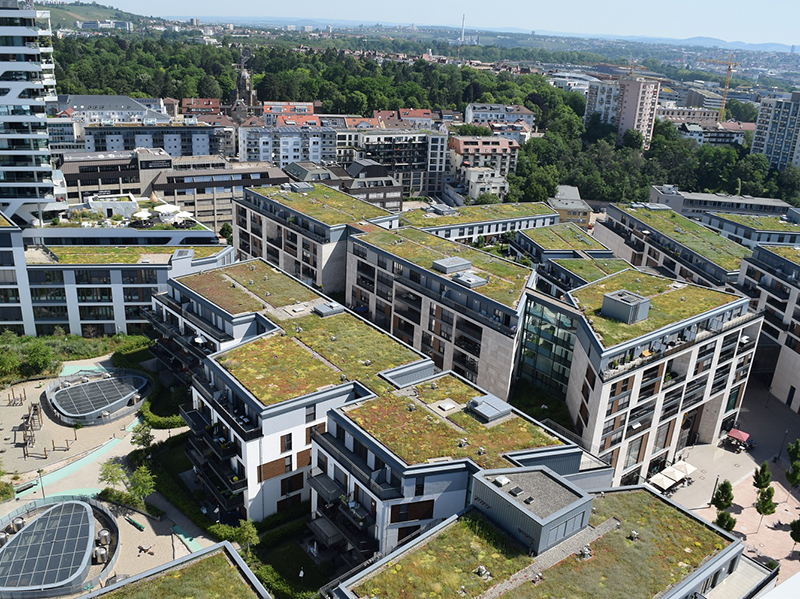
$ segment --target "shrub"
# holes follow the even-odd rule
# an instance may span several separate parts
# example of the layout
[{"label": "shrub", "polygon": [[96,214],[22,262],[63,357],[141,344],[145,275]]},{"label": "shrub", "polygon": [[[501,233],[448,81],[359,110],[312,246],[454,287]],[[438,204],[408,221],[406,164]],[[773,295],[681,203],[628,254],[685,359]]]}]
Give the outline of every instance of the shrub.
[{"label": "shrub", "polygon": [[13,485],[4,481],[0,481],[0,503],[14,498],[15,496],[15,491]]},{"label": "shrub", "polygon": [[144,511],[154,517],[159,518],[165,514],[164,511],[148,502],[143,502],[133,495],[129,493],[108,487],[105,487],[96,497],[103,501],[111,502]]}]

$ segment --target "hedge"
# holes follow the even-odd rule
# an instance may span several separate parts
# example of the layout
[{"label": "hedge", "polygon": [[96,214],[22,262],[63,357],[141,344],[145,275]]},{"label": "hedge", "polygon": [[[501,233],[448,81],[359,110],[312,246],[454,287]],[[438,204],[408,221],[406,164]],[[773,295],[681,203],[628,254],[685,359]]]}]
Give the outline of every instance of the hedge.
[{"label": "hedge", "polygon": [[162,510],[146,501],[144,503],[138,498],[127,492],[107,487],[97,494],[97,498],[103,501],[112,502],[139,511],[143,511],[156,518],[160,518],[166,513]]},{"label": "hedge", "polygon": [[287,511],[277,512],[269,516],[258,522],[254,523],[259,533],[271,531],[277,527],[294,520],[308,516],[310,513],[310,501],[306,501],[291,507]]}]

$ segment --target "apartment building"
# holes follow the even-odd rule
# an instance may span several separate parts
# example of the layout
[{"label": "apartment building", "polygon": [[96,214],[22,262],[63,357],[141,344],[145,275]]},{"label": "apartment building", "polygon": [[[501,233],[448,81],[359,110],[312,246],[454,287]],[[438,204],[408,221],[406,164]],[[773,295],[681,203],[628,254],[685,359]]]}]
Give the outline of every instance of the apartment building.
[{"label": "apartment building", "polygon": [[690,123],[682,123],[677,127],[678,135],[695,140],[700,145],[727,145],[742,144],[744,140],[745,131],[749,129],[737,123],[715,123],[712,125],[702,125]]},{"label": "apartment building", "polygon": [[617,81],[599,81],[589,83],[588,88],[587,99],[584,120],[584,124],[588,125],[589,121],[593,114],[599,114],[601,123],[618,126],[619,122],[620,87]]},{"label": "apartment building", "polygon": [[759,110],[751,152],[765,154],[772,168],[782,169],[788,164],[800,165],[800,112],[800,92],[793,92],[790,99],[776,98],[766,98],[762,100]]},{"label": "apartment building", "polygon": [[233,156],[237,150],[234,143],[235,133],[234,127],[214,126],[188,118],[182,122],[152,123],[86,124],[83,134],[86,152],[111,152],[130,151],[140,148],[162,148],[172,157],[220,155]]},{"label": "apartment building", "polygon": [[750,297],[753,309],[764,314],[762,333],[758,340],[758,360],[765,365],[764,371],[771,375],[770,394],[787,404],[791,409],[800,412],[800,399],[797,395],[797,373],[800,369],[800,282],[800,253],[795,246],[756,245],[752,256],[745,258],[739,277],[739,288]]},{"label": "apartment building", "polygon": [[[555,198],[551,198],[547,200],[548,205],[559,214],[559,222],[564,223],[573,223],[586,230],[590,224],[592,209],[590,205],[580,198],[579,193],[575,194],[579,197],[564,197],[560,188]],[[576,193],[578,188],[573,188]]]},{"label": "apartment building", "polygon": [[555,225],[542,228],[519,230],[514,239],[514,248],[520,253],[530,256],[535,264],[543,264],[547,259],[568,258],[610,259],[614,257],[612,251],[574,223],[560,223]]},{"label": "apartment building", "polygon": [[251,127],[241,128],[239,132],[239,156],[241,160],[254,161],[268,161],[283,169],[291,163],[300,161],[323,162],[336,160],[336,132],[330,127],[288,127]]},{"label": "apartment building", "polygon": [[656,185],[651,187],[649,201],[651,203],[667,205],[675,211],[689,217],[702,217],[707,212],[781,216],[788,213],[791,205],[779,199],[729,195],[721,193],[716,194],[691,192],[681,192],[673,185]]},{"label": "apartment building", "polygon": [[634,268],[631,264],[621,259],[600,257],[592,258],[582,256],[573,258],[548,258],[541,264],[537,268],[536,289],[556,298],[564,298],[567,292],[625,269]]},{"label": "apartment building", "polygon": [[525,122],[521,120],[513,123],[489,123],[488,126],[491,130],[493,135],[507,138],[517,142],[521,146],[533,137],[532,127]]},{"label": "apartment building", "polygon": [[304,285],[258,259],[172,281],[168,293],[154,297],[151,317],[162,338],[161,349],[180,362],[192,383],[192,403],[180,409],[193,434],[185,448],[206,493],[227,517],[259,520],[309,499],[310,490],[306,480],[309,473],[312,436],[325,431],[330,410],[393,388],[402,387],[433,375],[433,362]]},{"label": "apartment building", "polygon": [[486,104],[482,103],[469,103],[466,109],[464,117],[464,122],[470,124],[509,123],[514,123],[518,121],[522,121],[532,128],[535,124],[535,116],[533,112],[524,106],[520,105]]},{"label": "apartment building", "polygon": [[702,222],[707,226],[721,235],[738,243],[752,249],[761,244],[770,245],[800,245],[800,211],[796,208],[791,208],[786,215],[780,217],[774,216],[762,216],[727,213],[707,213],[702,216]]},{"label": "apartment building", "polygon": [[235,201],[234,244],[242,258],[261,257],[308,284],[331,293],[345,291],[346,242],[350,226],[366,226],[370,224],[387,228],[397,228],[398,217],[372,204],[347,195],[325,185],[295,182],[276,187],[245,189],[244,199]]},{"label": "apartment building", "polygon": [[656,117],[660,119],[672,122],[676,124],[686,123],[695,124],[702,126],[712,126],[716,124],[718,120],[719,114],[718,110],[694,107],[658,106],[656,110]]},{"label": "apartment building", "polygon": [[644,266],[668,271],[680,279],[712,287],[725,287],[736,282],[743,258],[751,253],[746,247],[720,236],[710,229],[684,216],[661,204],[642,204],[634,203],[628,206],[610,205],[607,209],[607,220],[595,228],[594,236],[614,251],[616,256],[627,260],[636,266]]},{"label": "apartment building", "polygon": [[719,110],[722,105],[722,95],[714,91],[707,89],[694,87],[689,89],[686,101],[686,105],[692,107],[697,107],[705,109],[716,109],[719,118]]},{"label": "apartment building", "polygon": [[351,235],[348,241],[346,299],[355,311],[433,359],[438,369],[453,371],[503,399],[507,398],[512,378],[524,290],[532,283],[532,272],[528,268],[414,228],[402,228],[396,231],[375,228],[368,232]]},{"label": "apartment building", "polygon": [[748,298],[629,269],[613,273],[568,292],[563,302],[529,291],[523,321],[519,375],[555,393],[562,390],[584,448],[614,467],[613,485],[636,485],[678,459],[687,445],[697,442],[713,443],[734,425],[746,386],[762,321],[760,314],[748,313]]},{"label": "apartment building", "polygon": [[444,204],[434,204],[427,208],[406,211],[401,214],[401,218],[404,223],[446,239],[463,243],[476,244],[481,236],[487,245],[492,245],[520,230],[549,226],[558,223],[558,215],[545,204],[532,202],[515,204],[508,203],[452,207]]},{"label": "apartment building", "polygon": [[146,120],[153,122],[169,122],[169,117],[162,112],[153,110],[148,106],[137,101],[127,96],[117,95],[96,95],[68,94],[59,96],[48,102],[48,113],[52,116],[64,116],[84,124],[101,124],[142,123]]},{"label": "apartment building", "polygon": [[619,81],[620,90],[619,95],[619,111],[617,144],[621,145],[625,132],[629,130],[635,130],[642,134],[645,149],[649,147],[656,116],[660,81],[638,77],[636,78],[624,78]]},{"label": "apartment building", "polygon": [[191,116],[220,115],[220,103],[219,99],[211,98],[182,98],[180,106],[180,112],[184,115]]},{"label": "apartment building", "polygon": [[282,102],[268,101],[263,103],[263,117],[266,126],[273,126],[278,125],[276,118],[283,115],[312,115],[314,112],[314,102]]},{"label": "apartment building", "polygon": [[454,136],[449,139],[448,146],[448,162],[451,175],[457,176],[460,170],[470,167],[478,167],[489,168],[498,175],[503,177],[516,172],[517,159],[519,148],[519,144],[512,140],[495,136],[488,137],[474,136]]}]

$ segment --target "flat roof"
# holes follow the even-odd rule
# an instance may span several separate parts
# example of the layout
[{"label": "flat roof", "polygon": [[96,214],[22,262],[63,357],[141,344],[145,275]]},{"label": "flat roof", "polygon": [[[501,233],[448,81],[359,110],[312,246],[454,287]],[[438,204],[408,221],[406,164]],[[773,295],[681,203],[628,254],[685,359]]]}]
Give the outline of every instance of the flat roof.
[{"label": "flat roof", "polygon": [[[788,208],[792,206],[785,201],[775,198],[753,197],[712,193],[692,192],[686,192],[680,191],[676,192],[686,199],[721,202],[722,201],[731,203],[750,204],[760,204],[764,205],[786,207]],[[662,186],[654,186],[662,193],[664,193]]]},{"label": "flat roof", "polygon": [[457,207],[455,214],[447,215],[439,215],[433,212],[427,212],[423,209],[410,210],[400,214],[401,218],[410,225],[421,228],[464,224],[506,219],[532,217],[556,213],[546,203],[540,202],[531,203],[474,205]]},{"label": "flat roof", "polygon": [[573,274],[588,282],[593,282],[608,275],[633,267],[627,261],[620,259],[589,259],[571,258],[569,259],[553,259],[552,262]]},{"label": "flat roof", "polygon": [[[556,477],[541,470],[530,470],[524,471],[510,472],[506,471],[502,474],[484,475],[484,478],[507,497],[541,520],[545,519],[582,498],[582,495],[570,488]],[[509,482],[501,486],[497,482],[504,477]]]},{"label": "flat roof", "polygon": [[800,266],[800,251],[797,247],[791,246],[765,245],[761,244],[759,247],[785,259],[799,266]]},{"label": "flat roof", "polygon": [[285,334],[258,338],[217,355],[216,360],[258,400],[266,407],[329,387],[342,384],[344,375],[348,381],[356,380],[376,392],[383,393],[389,384],[377,376],[379,372],[423,359],[419,354],[355,316],[347,312],[325,318],[312,314],[293,320],[292,325],[285,328]]},{"label": "flat roof", "polygon": [[221,245],[211,246],[47,246],[47,252],[37,249],[25,251],[27,265],[64,264],[88,265],[95,264],[168,264],[175,253],[181,250],[194,250],[194,259],[205,258],[216,254],[228,247]]},{"label": "flat roof", "polygon": [[630,206],[614,205],[626,214],[640,221],[649,228],[661,234],[729,272],[738,270],[744,257],[749,256],[752,252],[747,248],[724,237],[704,226],[660,204],[639,204]]},{"label": "flat roof", "polygon": [[374,205],[324,185],[317,185],[311,184],[313,188],[296,193],[276,187],[253,187],[250,191],[269,198],[283,205],[329,226],[333,226],[390,215],[391,213]]},{"label": "flat roof", "polygon": [[[704,313],[739,299],[738,296],[633,270],[625,270],[588,284],[569,293],[582,311],[587,322],[597,335],[604,347],[608,348]],[[650,306],[647,318],[629,325],[602,314],[603,295],[624,289],[650,299]]]},{"label": "flat roof", "polygon": [[544,250],[603,250],[607,248],[588,233],[573,223],[563,223],[547,227],[525,230],[521,232]]},{"label": "flat roof", "polygon": [[800,233],[800,223],[794,223],[776,216],[766,216],[720,213],[713,213],[710,215],[757,231],[767,231]]},{"label": "flat roof", "polygon": [[[639,489],[628,491],[608,491],[594,498],[590,524],[597,526],[614,517],[620,524],[589,544],[594,554],[591,559],[558,559],[556,565],[537,571],[543,575],[543,581],[535,585],[525,583],[499,594],[505,599],[549,599],[553,597],[568,597],[572,599],[651,599],[683,580],[731,543],[730,539],[717,532],[699,518],[647,490]],[[458,519],[444,526],[423,541],[398,550],[390,561],[355,582],[350,590],[360,597],[379,597],[383,599],[402,599],[412,596],[455,596],[464,589],[469,597],[474,597],[507,580],[528,566],[536,566],[536,558],[528,557],[525,548],[510,540],[509,534],[473,508]],[[473,573],[482,564],[492,575],[488,580]],[[627,539],[632,529],[638,532],[639,540],[634,542]]]},{"label": "flat roof", "polygon": [[470,271],[484,278],[489,277],[489,283],[472,289],[473,291],[509,307],[516,308],[532,272],[530,269],[495,256],[414,228],[403,228],[393,232],[377,228],[356,238],[404,259],[438,276],[452,279],[452,275],[447,275],[433,269],[433,262],[443,258],[460,257],[472,263]]},{"label": "flat roof", "polygon": [[259,259],[214,269],[198,274],[189,275],[175,279],[209,301],[232,314],[260,311],[267,305],[275,309],[321,298],[318,294],[289,276]]},{"label": "flat roof", "polygon": [[[344,414],[405,463],[409,465],[469,458],[483,468],[497,468],[511,465],[503,456],[509,452],[561,445],[561,441],[549,434],[535,422],[525,419],[513,412],[485,425],[467,410],[468,401],[485,394],[450,373],[437,379],[341,409]],[[415,409],[408,409],[412,403]]]}]

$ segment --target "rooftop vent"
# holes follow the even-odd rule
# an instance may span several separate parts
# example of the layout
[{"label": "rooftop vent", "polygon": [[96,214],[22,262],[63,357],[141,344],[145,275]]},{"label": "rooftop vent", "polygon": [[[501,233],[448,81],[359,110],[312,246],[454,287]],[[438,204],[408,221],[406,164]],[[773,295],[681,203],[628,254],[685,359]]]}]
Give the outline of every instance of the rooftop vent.
[{"label": "rooftop vent", "polygon": [[314,189],[313,185],[309,183],[305,182],[292,182],[288,184],[292,192],[298,193],[310,191]]},{"label": "rooftop vent", "polygon": [[523,493],[523,489],[518,486],[516,486],[509,490],[509,494],[513,496],[513,497],[517,497]]},{"label": "rooftop vent", "polygon": [[602,315],[628,324],[632,324],[646,319],[649,315],[650,303],[650,299],[629,291],[623,289],[608,293],[603,296]]},{"label": "rooftop vent", "polygon": [[459,257],[449,257],[433,261],[433,269],[446,274],[458,273],[469,269],[472,265],[470,261]]},{"label": "rooftop vent", "polygon": [[473,398],[469,403],[469,409],[474,413],[480,417],[486,422],[491,422],[510,414],[512,409],[508,403],[493,395],[486,395]]},{"label": "rooftop vent", "polygon": [[507,477],[503,475],[496,477],[493,482],[496,486],[501,487],[510,484],[511,480]]},{"label": "rooftop vent", "polygon": [[443,402],[438,406],[441,411],[446,412],[454,409],[457,407],[455,403],[447,400]]},{"label": "rooftop vent", "polygon": [[328,302],[314,306],[314,312],[320,316],[325,317],[334,315],[339,314],[344,312],[344,306],[336,302]]},{"label": "rooftop vent", "polygon": [[454,282],[471,289],[479,287],[488,284],[489,280],[479,276],[471,272],[462,272],[454,275],[452,279]]},{"label": "rooftop vent", "polygon": [[431,211],[439,215],[452,215],[456,213],[456,210],[452,207],[445,204],[435,204],[431,206]]}]

